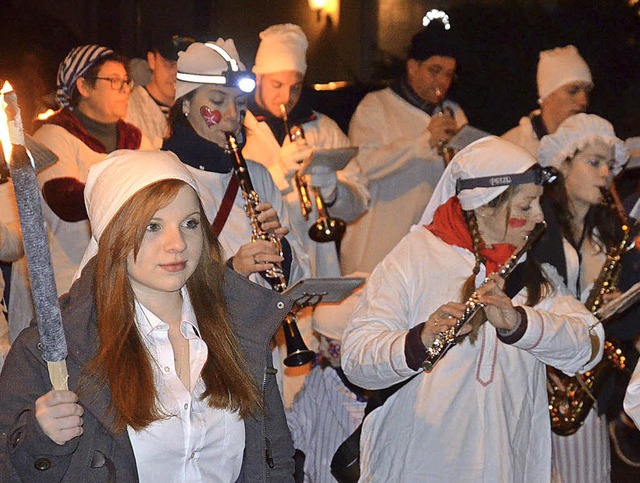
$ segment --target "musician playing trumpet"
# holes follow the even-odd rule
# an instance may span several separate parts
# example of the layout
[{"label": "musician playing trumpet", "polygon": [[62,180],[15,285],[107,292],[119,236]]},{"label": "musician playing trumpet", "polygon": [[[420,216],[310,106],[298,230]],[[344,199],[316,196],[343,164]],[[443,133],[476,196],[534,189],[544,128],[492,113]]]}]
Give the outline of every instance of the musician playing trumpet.
[{"label": "musician playing trumpet", "polygon": [[[612,190],[614,176],[620,172],[628,157],[628,152],[608,121],[592,114],[579,113],[565,119],[553,134],[542,137],[538,153],[539,162],[544,166],[555,166],[560,172],[557,183],[546,187],[542,204],[549,227],[533,254],[539,261],[553,264],[575,297],[583,303],[587,301],[611,248],[618,246],[623,238],[624,213],[604,199],[603,190]],[[552,435],[554,462],[564,482],[596,481],[611,481],[610,444],[604,412],[614,406],[608,401],[613,385],[609,385],[586,417],[583,424],[574,434],[567,436]],[[625,355],[631,355],[633,341],[640,333],[637,311],[620,320],[605,324],[606,334],[622,341]],[[637,265],[640,257],[636,249],[623,254],[621,261],[622,272],[617,286],[624,291],[639,279]],[[603,293],[602,306],[616,293]],[[617,411],[621,411],[621,401],[617,401]],[[552,377],[550,383],[557,386],[557,381]]]},{"label": "musician playing trumpet", "polygon": [[313,192],[313,187],[317,187],[331,215],[349,222],[354,220],[366,210],[368,199],[368,192],[364,181],[355,164],[351,163],[343,170],[337,173],[325,167],[315,167],[310,175],[302,176],[311,203],[306,218],[302,212],[301,190],[297,185],[300,164],[318,148],[341,148],[351,146],[348,138],[331,118],[312,109],[309,101],[303,93],[303,83],[307,67],[306,54],[308,43],[306,36],[299,26],[291,24],[272,25],[260,34],[261,41],[257,52],[253,72],[257,75],[255,95],[249,101],[249,111],[245,119],[247,142],[243,152],[245,157],[263,164],[270,172],[286,204],[293,225],[301,235],[306,250],[310,257],[312,275],[316,277],[337,277],[341,275],[335,243],[319,243],[310,238],[308,231],[319,217],[318,204]]},{"label": "musician playing trumpet", "polygon": [[[543,185],[550,177],[525,150],[495,137],[485,137],[467,146],[452,159],[437,186],[422,220],[374,270],[342,340],[342,366],[351,383],[374,391],[411,379],[364,420],[360,445],[361,481],[551,481],[551,448],[544,364],[556,364],[569,373],[594,365],[602,353],[591,340],[602,343],[603,330],[585,307],[572,297],[553,267],[533,263],[529,257],[512,271],[506,283],[494,274],[525,242],[543,216],[539,201]],[[484,306],[484,315],[467,323],[459,333],[462,337],[429,372],[422,371],[428,350],[439,333],[454,325],[474,291],[476,300]]]}]

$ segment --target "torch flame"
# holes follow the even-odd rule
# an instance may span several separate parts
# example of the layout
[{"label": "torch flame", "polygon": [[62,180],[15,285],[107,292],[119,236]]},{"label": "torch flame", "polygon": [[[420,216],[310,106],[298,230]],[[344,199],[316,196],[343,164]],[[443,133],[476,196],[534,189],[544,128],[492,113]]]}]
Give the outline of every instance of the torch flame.
[{"label": "torch flame", "polygon": [[7,105],[4,98],[4,95],[14,90],[8,81],[5,82],[0,92],[0,140],[4,154],[5,159],[8,165],[11,156],[12,148],[12,144],[10,139],[8,121],[6,113],[6,109]]},{"label": "torch flame", "polygon": [[37,119],[40,120],[45,120],[47,119],[54,114],[55,114],[55,111],[52,109],[48,109],[47,111],[40,113],[37,115]]}]

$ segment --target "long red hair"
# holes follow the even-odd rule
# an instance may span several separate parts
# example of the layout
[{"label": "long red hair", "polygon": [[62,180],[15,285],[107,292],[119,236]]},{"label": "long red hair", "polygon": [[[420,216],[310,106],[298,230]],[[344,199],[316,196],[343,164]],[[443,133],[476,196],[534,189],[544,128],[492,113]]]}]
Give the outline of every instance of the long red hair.
[{"label": "long red hair", "polygon": [[[171,204],[181,187],[188,186],[181,180],[163,180],[141,190],[124,204],[100,236],[95,277],[95,291],[99,340],[98,354],[86,367],[89,373],[108,385],[111,394],[110,407],[114,414],[114,431],[120,431],[130,426],[137,431],[146,427],[152,422],[166,417],[158,406],[151,358],[142,341],[135,324],[135,298],[127,272],[127,257],[132,251],[135,259],[142,244],[147,225],[157,211]],[[219,241],[211,234],[203,208],[200,204],[201,225],[204,235],[204,247],[198,266],[186,285],[197,320],[201,336],[208,348],[208,357],[201,374],[206,389],[203,395],[211,407],[238,411],[241,417],[246,418],[260,408],[259,389],[245,363],[236,338],[229,323],[223,291],[224,266]]]}]

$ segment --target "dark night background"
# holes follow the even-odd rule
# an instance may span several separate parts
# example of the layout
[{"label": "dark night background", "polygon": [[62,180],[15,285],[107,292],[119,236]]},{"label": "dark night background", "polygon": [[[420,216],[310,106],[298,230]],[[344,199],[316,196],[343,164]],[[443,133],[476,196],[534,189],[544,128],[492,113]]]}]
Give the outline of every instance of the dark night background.
[{"label": "dark night background", "polygon": [[[331,92],[313,93],[318,108],[337,119],[345,130],[352,111],[363,94],[395,76],[403,67],[402,53],[411,33],[420,29],[420,17],[406,18],[419,11],[422,16],[430,7],[444,8],[450,16],[453,27],[461,30],[466,54],[460,59],[460,78],[450,93],[464,108],[472,124],[498,135],[515,125],[520,117],[536,107],[535,70],[539,51],[571,43],[576,45],[591,67],[596,86],[592,96],[591,111],[611,120],[622,138],[640,134],[640,25],[639,6],[634,0],[530,1],[444,1],[341,0],[339,8],[339,22],[317,21],[306,0],[250,1],[146,1],[102,0],[43,2],[5,0],[0,21],[0,77],[12,80],[25,94],[20,97],[24,109],[29,109],[43,93],[54,90],[56,66],[72,47],[86,43],[98,43],[112,47],[132,57],[143,55],[150,32],[155,28],[168,26],[178,32],[204,40],[220,36],[234,38],[242,58],[250,66],[258,44],[258,33],[268,25],[287,21],[300,24],[310,37],[308,83],[344,80],[351,82],[346,89]],[[391,37],[395,40],[391,46],[379,40]]]}]

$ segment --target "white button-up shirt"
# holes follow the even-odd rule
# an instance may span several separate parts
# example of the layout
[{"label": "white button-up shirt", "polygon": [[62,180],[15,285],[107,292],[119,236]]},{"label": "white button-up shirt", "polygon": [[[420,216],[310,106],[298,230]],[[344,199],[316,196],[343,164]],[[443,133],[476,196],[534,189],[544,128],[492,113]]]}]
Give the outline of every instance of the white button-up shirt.
[{"label": "white button-up shirt", "polygon": [[197,322],[187,292],[183,288],[182,293],[184,301],[182,310],[181,333],[189,342],[189,351],[191,378],[191,391],[187,390],[176,373],[173,350],[169,338],[169,326],[140,304],[136,304],[136,324],[143,342],[151,357],[158,397],[158,404],[166,418],[154,422],[143,430],[137,432],[131,428],[127,428],[135,456],[140,482],[233,482],[239,477],[245,441],[244,423],[237,413],[212,408],[200,398],[206,387],[200,376],[208,354],[206,345],[200,336]]}]

